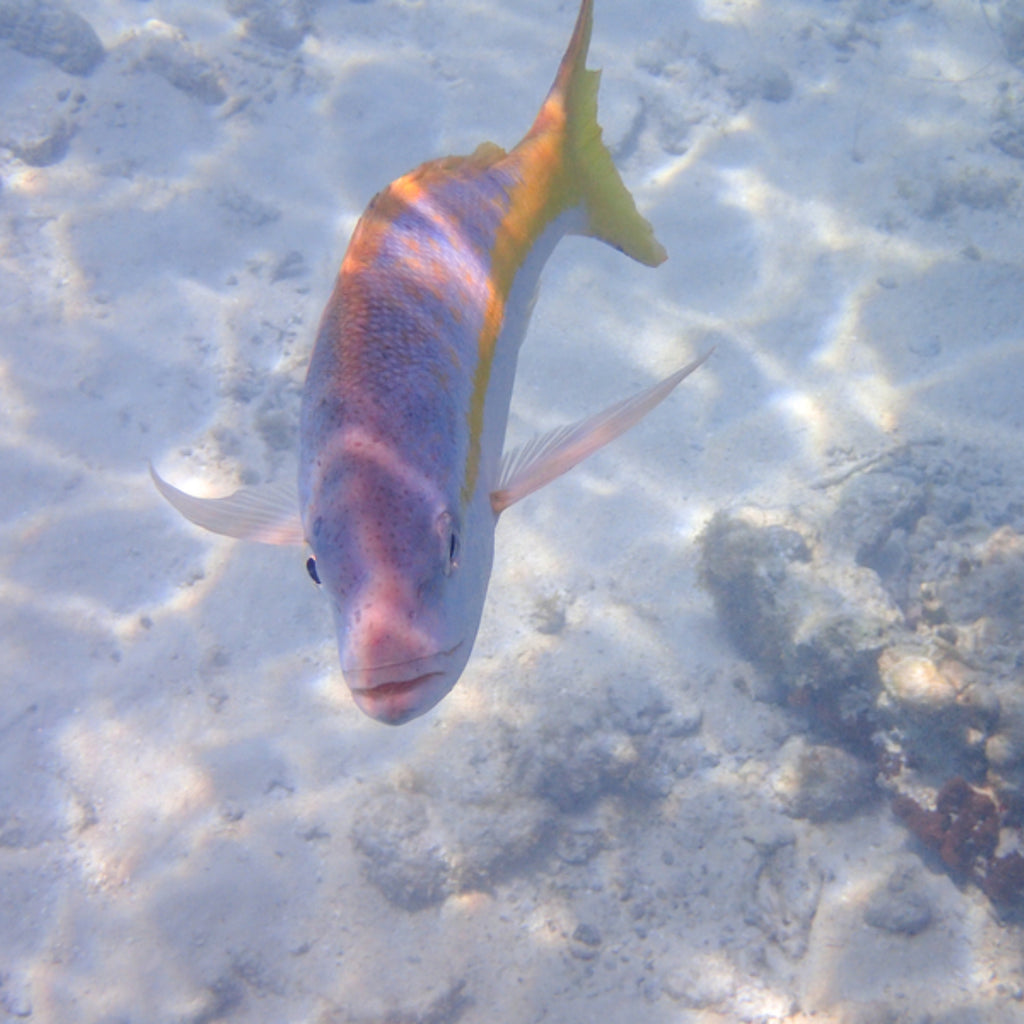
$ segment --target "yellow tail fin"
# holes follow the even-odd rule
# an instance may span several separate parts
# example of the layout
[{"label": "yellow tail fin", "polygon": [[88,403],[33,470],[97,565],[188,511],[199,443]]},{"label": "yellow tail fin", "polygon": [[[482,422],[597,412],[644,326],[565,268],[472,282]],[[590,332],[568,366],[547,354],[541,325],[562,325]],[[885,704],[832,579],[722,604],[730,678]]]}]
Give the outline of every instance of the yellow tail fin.
[{"label": "yellow tail fin", "polygon": [[575,188],[579,191],[587,216],[587,231],[640,262],[653,267],[667,259],[666,251],[656,239],[651,224],[638,212],[634,199],[623,182],[603,141],[597,118],[597,99],[600,71],[586,69],[586,59],[591,35],[593,0],[582,0],[574,31],[550,92],[538,118],[549,122],[556,110],[564,113],[565,160]]}]

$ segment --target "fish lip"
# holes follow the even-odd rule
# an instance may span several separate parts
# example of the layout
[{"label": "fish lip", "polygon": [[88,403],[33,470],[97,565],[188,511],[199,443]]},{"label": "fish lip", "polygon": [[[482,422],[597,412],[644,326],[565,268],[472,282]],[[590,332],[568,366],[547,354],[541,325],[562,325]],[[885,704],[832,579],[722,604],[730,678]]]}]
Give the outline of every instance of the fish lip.
[{"label": "fish lip", "polygon": [[[375,720],[387,725],[400,725],[431,710],[451,690],[451,684],[444,685],[448,674],[436,670],[407,679],[382,683],[375,686],[351,689],[353,700],[362,712]],[[423,693],[428,699],[423,703],[414,697]],[[433,686],[439,680],[442,685],[438,687]]]},{"label": "fish lip", "polygon": [[[353,692],[365,692],[378,691],[385,687],[406,686],[417,679],[424,679],[429,676],[444,674],[448,661],[464,645],[461,639],[450,648],[424,657],[364,667],[341,666],[342,675],[347,679],[354,676],[367,682],[362,685],[348,685]],[[393,678],[401,669],[416,673],[404,680]],[[378,682],[374,680],[381,675],[385,677]]]},{"label": "fish lip", "polygon": [[420,686],[428,680],[445,675],[440,670],[426,673],[404,680],[390,681],[370,686],[351,688],[354,694],[367,695],[371,694],[376,696],[387,697],[401,696]]},{"label": "fish lip", "polygon": [[427,712],[439,703],[454,686],[458,674],[453,677],[451,659],[464,644],[460,640],[453,647],[422,658],[359,669],[346,678],[353,699],[361,711],[373,719],[388,725],[400,725]]}]

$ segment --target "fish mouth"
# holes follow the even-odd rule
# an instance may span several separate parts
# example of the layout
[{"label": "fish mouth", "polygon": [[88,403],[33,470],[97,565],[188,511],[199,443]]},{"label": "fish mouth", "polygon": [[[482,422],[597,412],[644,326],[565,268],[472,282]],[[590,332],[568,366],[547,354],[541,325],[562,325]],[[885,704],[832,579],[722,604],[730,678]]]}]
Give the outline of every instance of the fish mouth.
[{"label": "fish mouth", "polygon": [[[429,655],[410,658],[401,658],[390,661],[376,661],[369,665],[366,659],[357,655],[349,660],[345,658],[343,653],[341,669],[352,690],[369,690],[393,684],[400,685],[419,677],[443,672],[453,657],[463,645],[461,639],[450,648],[439,650]],[[407,680],[395,679],[405,673],[417,673],[416,677],[410,674]]]},{"label": "fish mouth", "polygon": [[404,680],[388,682],[365,688],[352,688],[351,692],[356,705],[368,716],[385,724],[400,725],[430,710],[447,694],[453,684],[444,672],[436,671],[423,674]]},{"label": "fish mouth", "polygon": [[427,673],[405,680],[379,684],[375,686],[353,691],[360,694],[369,694],[381,698],[398,698],[402,697],[433,679],[443,677],[444,673],[438,671]]},{"label": "fish mouth", "polygon": [[399,725],[430,710],[452,689],[460,674],[462,662],[456,654],[464,647],[461,640],[451,647],[426,656],[373,665],[355,663],[346,668],[343,663],[342,673],[357,706],[368,716],[386,724]]}]

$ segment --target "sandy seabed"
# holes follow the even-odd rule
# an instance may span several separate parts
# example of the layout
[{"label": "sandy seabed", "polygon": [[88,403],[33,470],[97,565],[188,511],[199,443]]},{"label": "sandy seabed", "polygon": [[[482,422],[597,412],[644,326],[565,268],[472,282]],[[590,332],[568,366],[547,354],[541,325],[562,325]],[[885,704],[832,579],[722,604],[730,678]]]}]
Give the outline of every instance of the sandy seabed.
[{"label": "sandy seabed", "polygon": [[[184,2],[0,2],[0,665],[0,1019],[64,1022],[398,1024],[555,1021],[842,1024],[1003,1024],[1024,1015],[1020,886],[992,881],[1020,846],[1024,685],[1018,660],[1024,575],[1024,234],[1024,3],[951,0],[597,1],[591,65],[603,67],[601,121],[622,172],[671,257],[653,272],[588,239],[568,239],[551,260],[521,361],[509,434],[520,440],[601,407],[717,343],[713,358],[637,430],[502,518],[494,577],[473,661],[456,690],[433,714],[395,731],[359,716],[340,678],[328,612],[297,552],[239,544],[196,531],[160,502],[145,468],[150,458],[178,485],[209,495],[293,473],[298,398],[313,333],[350,231],[374,191],[426,158],[519,139],[544,96],[572,26],[575,4],[555,1]],[[990,833],[943,806],[955,777],[992,804]]]}]

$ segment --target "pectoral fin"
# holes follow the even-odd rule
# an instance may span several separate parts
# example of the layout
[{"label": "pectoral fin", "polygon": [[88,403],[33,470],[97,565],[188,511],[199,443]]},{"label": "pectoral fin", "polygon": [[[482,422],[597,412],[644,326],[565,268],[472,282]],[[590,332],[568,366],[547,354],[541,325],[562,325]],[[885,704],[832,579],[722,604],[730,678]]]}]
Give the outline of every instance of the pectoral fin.
[{"label": "pectoral fin", "polygon": [[684,379],[704,362],[712,350],[651,387],[618,402],[599,413],[535,438],[503,456],[496,489],[491,493],[491,505],[496,515],[566,472],[632,427],[667,396]]},{"label": "pectoral fin", "polygon": [[150,463],[150,472],[157,490],[178,512],[194,524],[212,532],[240,539],[278,545],[299,545],[304,543],[304,531],[298,513],[296,488],[294,484],[275,483],[258,487],[244,487],[230,495],[219,498],[202,498],[187,494],[164,480]]}]

